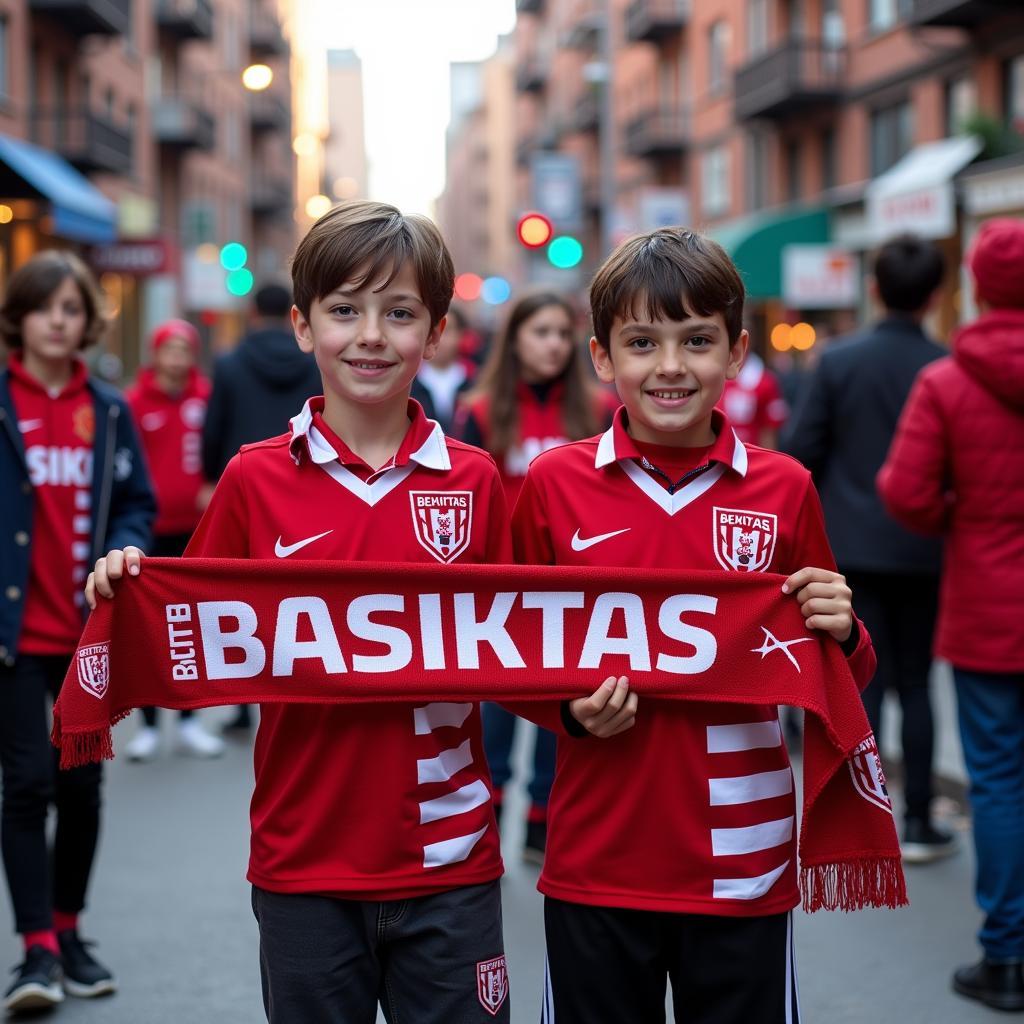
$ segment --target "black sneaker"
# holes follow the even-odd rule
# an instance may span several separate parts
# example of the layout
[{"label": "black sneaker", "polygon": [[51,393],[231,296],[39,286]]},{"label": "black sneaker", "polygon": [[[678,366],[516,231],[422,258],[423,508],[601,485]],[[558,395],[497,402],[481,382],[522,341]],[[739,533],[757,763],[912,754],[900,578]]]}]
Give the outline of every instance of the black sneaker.
[{"label": "black sneaker", "polygon": [[33,945],[26,952],[24,962],[14,968],[17,976],[5,993],[4,1008],[10,1013],[51,1008],[63,1001],[64,995],[61,987],[62,971],[60,958],[42,945]]},{"label": "black sneaker", "polygon": [[527,821],[526,828],[526,836],[523,851],[523,861],[543,865],[546,845],[547,826],[546,821]]},{"label": "black sneaker", "polygon": [[903,860],[910,864],[925,864],[948,856],[958,851],[957,837],[953,834],[934,827],[928,820],[916,818],[907,818],[905,824],[903,838],[900,845]]},{"label": "black sneaker", "polygon": [[998,962],[983,958],[979,963],[957,969],[953,975],[952,988],[959,994],[979,1001],[989,1007],[1007,1011],[1024,1011],[1024,975],[1021,961]]},{"label": "black sneaker", "polygon": [[111,972],[94,958],[87,949],[88,943],[82,940],[73,928],[58,933],[64,976],[63,985],[66,992],[71,995],[83,998],[90,998],[115,992],[117,988],[116,982]]}]

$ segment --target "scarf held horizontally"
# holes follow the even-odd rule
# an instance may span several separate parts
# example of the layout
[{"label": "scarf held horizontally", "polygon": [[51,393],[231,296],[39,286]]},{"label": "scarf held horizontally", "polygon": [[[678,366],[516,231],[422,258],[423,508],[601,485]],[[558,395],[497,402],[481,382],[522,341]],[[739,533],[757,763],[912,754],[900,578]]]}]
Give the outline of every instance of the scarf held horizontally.
[{"label": "scarf held horizontally", "polygon": [[562,700],[590,694],[607,675],[626,674],[641,697],[767,706],[790,705],[805,708],[803,814],[800,843],[802,901],[806,910],[904,905],[907,900],[892,812],[874,739],[844,656],[836,642],[808,630],[796,601],[781,594],[783,576],[611,568],[296,562],[152,558],[138,577],[121,580],[115,600],[102,600],[90,618],[54,710],[53,738],[65,768],[113,756],[110,727],[137,707],[194,708],[252,703],[319,703]]}]

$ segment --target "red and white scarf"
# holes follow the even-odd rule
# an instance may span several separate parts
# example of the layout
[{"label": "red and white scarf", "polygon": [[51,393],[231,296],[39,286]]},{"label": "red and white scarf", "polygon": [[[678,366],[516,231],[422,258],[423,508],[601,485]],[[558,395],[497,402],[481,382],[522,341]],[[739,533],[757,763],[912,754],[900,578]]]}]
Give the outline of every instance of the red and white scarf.
[{"label": "red and white scarf", "polygon": [[110,727],[137,707],[195,708],[238,703],[338,703],[464,700],[562,700],[591,693],[606,675],[627,673],[637,693],[690,701],[799,706],[805,709],[803,816],[800,839],[802,901],[806,910],[904,905],[907,901],[896,832],[875,743],[855,684],[837,643],[807,630],[797,602],[780,594],[783,576],[710,572],[679,573],[645,569],[643,575],[619,568],[288,562],[206,559],[147,559],[141,576],[123,580],[114,601],[102,600],[86,627],[54,712],[53,738],[65,768],[113,756]]}]

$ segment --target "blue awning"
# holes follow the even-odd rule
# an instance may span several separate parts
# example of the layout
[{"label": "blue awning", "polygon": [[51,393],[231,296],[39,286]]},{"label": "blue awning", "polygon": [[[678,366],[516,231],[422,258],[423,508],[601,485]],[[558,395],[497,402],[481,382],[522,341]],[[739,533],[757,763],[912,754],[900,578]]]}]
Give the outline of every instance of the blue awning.
[{"label": "blue awning", "polygon": [[54,234],[70,240],[92,243],[106,243],[116,240],[116,206],[77,170],[57,154],[25,141],[0,134],[0,196],[11,198],[42,198],[51,204]]}]

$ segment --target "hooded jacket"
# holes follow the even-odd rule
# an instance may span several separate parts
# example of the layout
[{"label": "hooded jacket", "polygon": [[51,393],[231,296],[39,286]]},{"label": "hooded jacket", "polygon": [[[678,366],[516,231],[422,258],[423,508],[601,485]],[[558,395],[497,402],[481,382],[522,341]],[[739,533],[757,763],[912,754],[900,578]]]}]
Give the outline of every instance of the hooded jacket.
[{"label": "hooded jacket", "polygon": [[262,440],[287,431],[289,420],[301,410],[306,400],[322,391],[320,375],[313,356],[301,352],[292,333],[284,329],[270,328],[252,332],[244,337],[235,350],[219,359],[214,368],[212,389],[203,430],[202,457],[204,474],[209,481],[217,481],[229,461],[242,445]]},{"label": "hooded jacket", "polygon": [[959,330],[953,341],[953,354],[926,367],[918,376],[901,418],[887,459],[878,476],[878,490],[889,512],[910,529],[945,538],[945,560],[935,651],[965,670],[1006,674],[1024,671],[1024,621],[1019,604],[1024,579],[1024,310],[993,310]]}]

